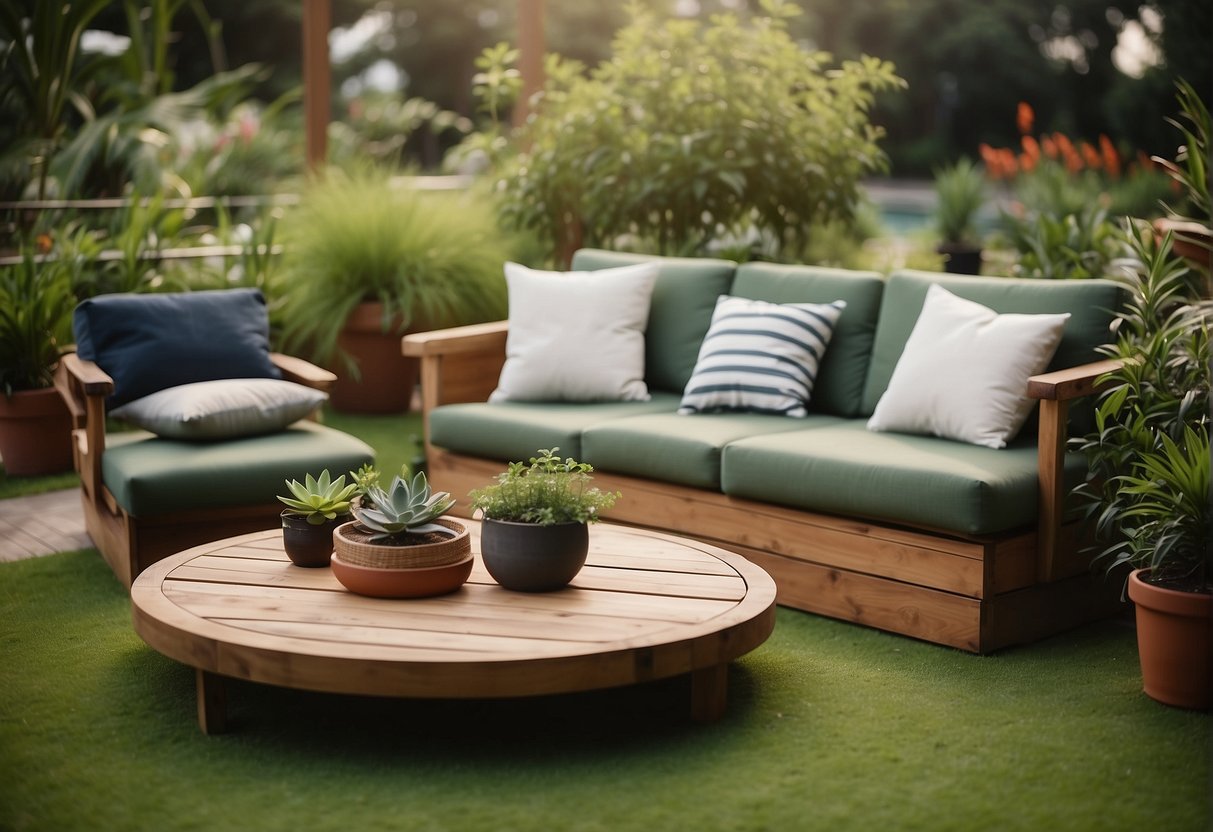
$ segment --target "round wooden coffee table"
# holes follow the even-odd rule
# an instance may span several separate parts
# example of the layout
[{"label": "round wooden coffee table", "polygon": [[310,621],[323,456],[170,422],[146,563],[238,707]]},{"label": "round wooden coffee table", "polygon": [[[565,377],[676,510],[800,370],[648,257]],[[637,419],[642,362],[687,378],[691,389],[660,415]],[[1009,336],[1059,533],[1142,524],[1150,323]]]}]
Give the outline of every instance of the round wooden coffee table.
[{"label": "round wooden coffee table", "polygon": [[165,655],[196,668],[199,725],[206,734],[225,729],[224,677],[317,691],[411,697],[464,698],[529,696],[620,686],[690,673],[692,717],[703,721],[720,718],[726,705],[727,663],[760,645],[774,629],[776,585],[764,571],[740,556],[703,543],[666,534],[606,524],[591,526],[588,564],[567,589],[532,595],[502,589],[488,575],[479,559],[479,523],[465,520],[471,528],[476,564],[468,583],[454,594],[426,599],[394,600],[363,597],[346,591],[327,568],[309,569],[293,566],[283,552],[279,529],[208,543],[162,560],[140,574],[131,589],[134,629],[149,645]]}]

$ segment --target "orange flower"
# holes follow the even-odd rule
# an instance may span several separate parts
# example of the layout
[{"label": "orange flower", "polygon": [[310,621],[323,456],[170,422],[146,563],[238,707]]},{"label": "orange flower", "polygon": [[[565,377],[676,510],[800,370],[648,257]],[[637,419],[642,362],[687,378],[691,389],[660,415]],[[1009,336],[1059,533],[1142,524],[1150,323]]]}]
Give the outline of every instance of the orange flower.
[{"label": "orange flower", "polygon": [[1044,155],[1050,159],[1058,159],[1059,153],[1057,144],[1050,136],[1046,135],[1041,138],[1040,143],[1043,149]]},{"label": "orange flower", "polygon": [[1025,135],[1020,139],[1024,154],[1032,160],[1033,164],[1041,157],[1041,149],[1039,144],[1035,138],[1029,135]]},{"label": "orange flower", "polygon": [[999,156],[1000,164],[1005,174],[1008,178],[1013,177],[1018,171],[1018,162],[1014,152],[1005,148],[999,150]]},{"label": "orange flower", "polygon": [[1085,141],[1081,143],[1081,151],[1083,159],[1087,166],[1093,169],[1098,170],[1102,165],[1102,156],[1094,146]]},{"label": "orange flower", "polygon": [[1035,169],[1037,159],[1040,157],[1024,153],[1019,156],[1018,161],[1021,170],[1026,173],[1030,172]]},{"label": "orange flower", "polygon": [[35,246],[39,254],[46,254],[50,252],[53,247],[53,241],[51,236],[46,233],[39,233],[35,239]]},{"label": "orange flower", "polygon": [[1099,147],[1105,169],[1111,177],[1115,178],[1119,177],[1121,170],[1121,165],[1119,156],[1111,140],[1106,135],[1101,134],[1099,138]]},{"label": "orange flower", "polygon": [[1021,134],[1026,135],[1031,132],[1034,122],[1034,112],[1031,106],[1026,102],[1022,101],[1018,103],[1017,112],[1017,125]]}]

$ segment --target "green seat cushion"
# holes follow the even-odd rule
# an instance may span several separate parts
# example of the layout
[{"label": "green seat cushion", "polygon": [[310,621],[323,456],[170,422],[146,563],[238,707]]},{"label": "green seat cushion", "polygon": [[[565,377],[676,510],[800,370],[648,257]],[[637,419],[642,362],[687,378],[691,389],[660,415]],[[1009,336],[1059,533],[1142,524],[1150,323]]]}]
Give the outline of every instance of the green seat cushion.
[{"label": "green seat cushion", "polygon": [[600,423],[625,417],[658,412],[673,412],[678,407],[679,395],[655,392],[649,402],[557,403],[539,403],[521,402],[452,404],[438,407],[429,414],[430,443],[457,453],[508,461],[524,461],[535,455],[536,450],[558,447],[560,456],[582,458],[582,432]]},{"label": "green seat cushion", "polygon": [[[890,275],[885,291],[864,392],[861,414],[870,415],[887,387],[894,369],[922,309],[929,286],[934,283],[961,297],[984,305],[999,313],[1039,314],[1068,312],[1072,316],[1066,323],[1061,342],[1049,366],[1050,370],[1071,367],[1101,359],[1095,348],[1111,340],[1110,327],[1113,313],[1123,301],[1123,290],[1114,282],[1103,280],[1051,280],[964,276],[906,270]],[[1071,422],[1077,430],[1085,431],[1090,425],[1089,411],[1085,415],[1080,407]]]},{"label": "green seat cushion", "polygon": [[375,460],[373,449],[357,438],[314,422],[300,421],[274,434],[212,442],[197,442],[159,438],[143,430],[109,434],[102,462],[102,479],[120,505],[132,516],[143,517],[184,510],[273,503],[285,490],[285,479],[303,479],[308,473],[317,474],[327,468],[333,476],[347,473]]},{"label": "green seat cushion", "polygon": [[809,266],[785,265],[766,263],[745,263],[738,268],[731,293],[736,296],[778,303],[830,303],[837,300],[845,301],[846,305],[835,327],[818,372],[809,406],[809,411],[853,417],[861,412],[863,392],[885,285],[884,278],[878,273]]},{"label": "green seat cushion", "polygon": [[659,262],[659,274],[653,290],[646,336],[646,363],[645,380],[650,390],[682,394],[694,368],[701,343],[709,327],[717,299],[722,294],[729,294],[737,265],[731,261],[703,258],[662,257],[582,248],[574,254],[571,267],[575,270],[593,270],[653,261]]},{"label": "green seat cushion", "polygon": [[[1006,448],[997,450],[939,438],[867,431],[862,418],[832,426],[743,439],[725,446],[722,462],[722,489],[725,494],[830,514],[862,517],[971,535],[991,534],[1033,525],[1037,519],[1038,483],[1037,450],[1034,440],[1021,438]],[[1086,467],[1082,454],[1068,454],[1065,461],[1067,487],[1080,483]]]},{"label": "green seat cushion", "polygon": [[620,419],[602,423],[586,430],[582,437],[582,457],[597,469],[696,487],[719,490],[722,449],[729,443],[746,437],[834,424],[842,421],[835,417],[816,415],[800,418],[763,414],[730,413],[685,415],[662,413]]}]

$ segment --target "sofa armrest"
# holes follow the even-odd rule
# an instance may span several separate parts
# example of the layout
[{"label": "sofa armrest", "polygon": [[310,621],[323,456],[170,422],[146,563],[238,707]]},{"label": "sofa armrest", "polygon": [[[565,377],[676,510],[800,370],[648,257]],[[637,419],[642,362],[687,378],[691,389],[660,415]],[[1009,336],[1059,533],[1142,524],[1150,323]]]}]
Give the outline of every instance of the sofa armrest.
[{"label": "sofa armrest", "polygon": [[1105,360],[1030,377],[1028,383],[1027,396],[1040,400],[1038,435],[1038,470],[1040,491],[1038,514],[1038,581],[1047,582],[1058,577],[1057,555],[1059,551],[1061,530],[1064,521],[1066,493],[1064,477],[1064,457],[1068,439],[1067,426],[1069,401],[1099,391],[1101,377],[1120,366],[1120,361]]},{"label": "sofa armrest", "polygon": [[405,335],[402,340],[402,351],[405,356],[419,358],[422,408],[427,448],[429,444],[429,414],[436,407],[443,404],[485,401],[495,387],[505,360],[508,320]]}]

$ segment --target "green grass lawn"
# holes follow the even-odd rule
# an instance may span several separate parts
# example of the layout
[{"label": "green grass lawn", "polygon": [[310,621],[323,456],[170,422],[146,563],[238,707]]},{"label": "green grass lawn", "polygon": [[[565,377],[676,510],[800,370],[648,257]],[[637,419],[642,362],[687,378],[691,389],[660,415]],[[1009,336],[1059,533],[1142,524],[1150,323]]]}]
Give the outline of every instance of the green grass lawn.
[{"label": "green grass lawn", "polygon": [[229,686],[230,733],[207,738],[196,727],[192,670],[154,652],[132,632],[128,597],[97,554],[90,550],[0,565],[0,691],[0,829],[11,830],[562,830],[1207,830],[1209,823],[1209,716],[1160,706],[1141,694],[1132,627],[1122,619],[1095,625],[1034,645],[983,658],[781,608],[772,639],[732,666],[728,715],[717,724],[701,725],[687,721],[688,684],[682,678],[633,688],[526,700],[460,701],[395,700],[321,694],[236,682]]}]

